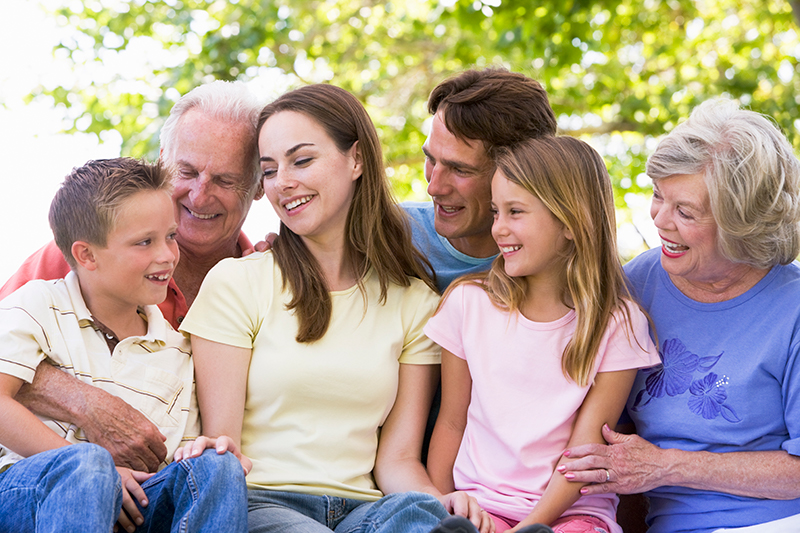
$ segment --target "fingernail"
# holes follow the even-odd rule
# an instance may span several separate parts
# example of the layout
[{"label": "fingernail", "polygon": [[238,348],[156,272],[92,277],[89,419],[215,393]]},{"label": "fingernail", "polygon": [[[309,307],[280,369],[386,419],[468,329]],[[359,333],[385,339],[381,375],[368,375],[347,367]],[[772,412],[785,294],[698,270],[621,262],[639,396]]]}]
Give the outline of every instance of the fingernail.
[{"label": "fingernail", "polygon": [[563,472],[562,473],[566,470],[566,466],[564,465],[560,465],[555,469],[559,472]]},{"label": "fingernail", "polygon": [[589,490],[585,488],[581,488],[580,491],[581,494],[586,494],[588,491]]},{"label": "fingernail", "polygon": [[570,456],[570,452],[569,450],[565,450],[562,455],[566,457],[569,457]]},{"label": "fingernail", "polygon": [[565,473],[564,475],[565,479],[571,480],[575,478],[575,474],[571,472],[569,473]]},{"label": "fingernail", "polygon": [[135,520],[137,525],[142,525],[144,521],[142,517],[140,517]]},{"label": "fingernail", "polygon": [[603,426],[605,430],[610,431],[610,428],[607,423],[605,424],[603,425],[605,426]]},{"label": "fingernail", "polygon": [[[148,503],[149,503],[147,499],[143,499],[141,502],[141,504],[143,507],[148,505]],[[140,520],[143,520],[143,518],[140,518]]]}]

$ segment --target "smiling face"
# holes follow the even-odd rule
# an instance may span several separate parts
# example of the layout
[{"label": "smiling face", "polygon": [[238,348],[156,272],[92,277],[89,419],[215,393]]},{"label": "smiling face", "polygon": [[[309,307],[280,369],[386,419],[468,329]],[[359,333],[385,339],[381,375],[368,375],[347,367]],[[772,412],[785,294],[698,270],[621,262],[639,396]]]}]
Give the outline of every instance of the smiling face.
[{"label": "smiling face", "polygon": [[717,239],[718,227],[712,214],[708,190],[702,175],[694,174],[691,175],[675,175],[655,181],[650,213],[659,232],[662,242],[661,264],[673,279],[677,277],[691,282],[712,283],[724,279],[736,265],[722,256],[718,246]]},{"label": "smiling face", "polygon": [[343,154],[320,124],[307,115],[292,111],[282,111],[273,115],[264,123],[259,136],[259,149],[265,194],[283,223],[306,241],[329,245],[343,244],[346,221],[358,179],[361,175],[361,164],[356,143]]},{"label": "smiling face", "polygon": [[167,192],[150,190],[137,192],[124,201],[119,209],[114,226],[107,238],[107,247],[90,245],[94,259],[93,277],[95,290],[93,301],[103,300],[119,307],[134,307],[159,304],[166,298],[167,286],[180,257],[176,237],[177,226],[171,198]]},{"label": "smiling face", "polygon": [[173,195],[178,223],[178,242],[183,250],[197,256],[212,255],[219,252],[234,249],[243,223],[255,195],[250,163],[250,145],[253,141],[252,132],[244,125],[210,120],[198,111],[188,111],[181,120],[176,132],[174,144],[163,154],[168,163],[174,164],[177,168]]},{"label": "smiling face", "polygon": [[431,132],[422,149],[426,157],[425,166],[425,175],[428,185],[427,192],[432,197],[435,208],[435,230],[441,235],[447,238],[454,247],[463,253],[475,257],[488,257],[498,252],[491,236],[492,219],[491,206],[491,177],[494,168],[481,141],[475,140],[468,143],[458,138],[447,129],[441,117],[441,112],[437,112],[433,118]]},{"label": "smiling face", "polygon": [[504,267],[507,274],[513,277],[527,277],[529,286],[542,282],[550,283],[561,279],[564,262],[564,251],[571,237],[565,226],[554,216],[541,200],[522,187],[509,180],[498,169],[492,181],[492,204],[495,211],[492,235],[504,258]]}]

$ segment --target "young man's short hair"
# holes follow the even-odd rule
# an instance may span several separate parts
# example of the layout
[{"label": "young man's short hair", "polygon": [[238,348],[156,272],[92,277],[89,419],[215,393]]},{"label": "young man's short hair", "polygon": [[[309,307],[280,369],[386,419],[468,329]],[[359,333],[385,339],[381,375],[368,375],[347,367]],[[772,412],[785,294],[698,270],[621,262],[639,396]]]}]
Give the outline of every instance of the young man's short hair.
[{"label": "young man's short hair", "polygon": [[452,134],[464,141],[479,140],[483,142],[489,156],[493,158],[495,149],[501,147],[510,147],[526,139],[555,135],[557,130],[556,118],[550,105],[546,91],[539,82],[524,75],[499,68],[488,68],[483,70],[468,70],[439,84],[432,92],[428,101],[428,110],[432,115],[440,111],[445,125]]},{"label": "young man's short hair", "polygon": [[77,265],[71,251],[73,244],[78,240],[103,247],[107,246],[107,237],[113,229],[121,204],[136,192],[150,190],[171,191],[169,174],[160,163],[152,163],[130,158],[116,158],[103,160],[93,160],[80,167],[76,167],[65,179],[51,203],[49,214],[49,222],[57,245],[71,268],[75,269]]}]

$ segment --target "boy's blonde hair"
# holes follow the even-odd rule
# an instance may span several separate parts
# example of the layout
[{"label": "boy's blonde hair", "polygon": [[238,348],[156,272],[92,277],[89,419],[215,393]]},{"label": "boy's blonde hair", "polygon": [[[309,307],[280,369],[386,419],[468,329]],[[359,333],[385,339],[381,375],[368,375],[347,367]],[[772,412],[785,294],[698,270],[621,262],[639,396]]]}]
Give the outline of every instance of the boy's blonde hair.
[{"label": "boy's blonde hair", "polygon": [[122,203],[136,192],[149,190],[171,192],[171,185],[168,173],[159,162],[153,164],[130,158],[116,158],[104,160],[93,160],[80,167],[76,167],[65,179],[51,203],[49,214],[49,221],[56,243],[70,267],[75,270],[77,264],[71,250],[77,240],[103,247],[107,246],[107,237],[114,227]]},{"label": "boy's blonde hair", "polygon": [[[509,180],[537,197],[566,228],[573,237],[564,253],[563,283],[565,291],[562,297],[564,303],[574,305],[577,317],[576,329],[562,356],[563,373],[581,386],[588,386],[601,340],[615,311],[621,311],[630,323],[630,311],[624,300],[632,301],[617,252],[615,213],[611,183],[604,163],[600,155],[586,143],[570,136],[532,138],[511,148],[499,148],[497,155],[497,169]],[[482,287],[495,305],[512,313],[519,310],[526,297],[525,277],[512,277],[505,273],[504,258],[500,254],[488,272],[466,276],[454,284],[470,282]]]}]

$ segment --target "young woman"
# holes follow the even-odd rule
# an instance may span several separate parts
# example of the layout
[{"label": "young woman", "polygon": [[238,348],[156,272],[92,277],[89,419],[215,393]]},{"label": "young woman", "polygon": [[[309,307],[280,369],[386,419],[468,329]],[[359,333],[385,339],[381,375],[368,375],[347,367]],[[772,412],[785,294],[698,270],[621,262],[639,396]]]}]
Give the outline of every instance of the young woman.
[{"label": "young woman", "polygon": [[[204,436],[228,436],[241,451],[249,488],[249,527],[251,532],[284,531],[303,532],[352,531],[369,522],[371,531],[427,532],[447,514],[441,503],[427,492],[438,495],[419,459],[425,422],[438,376],[439,350],[421,331],[439,301],[423,259],[412,245],[405,217],[390,197],[376,130],[364,108],[351,94],[332,85],[310,85],[283,95],[264,109],[259,120],[259,150],[265,193],[281,219],[280,235],[269,252],[222,262],[209,273],[181,329],[191,334]],[[187,454],[193,454],[209,443],[198,442]]]},{"label": "young woman", "polygon": [[638,368],[658,364],[658,357],[648,334],[648,320],[629,298],[616,250],[614,208],[610,181],[601,157],[585,143],[571,137],[550,137],[528,141],[499,153],[492,185],[492,201],[495,217],[492,232],[501,252],[489,272],[460,278],[446,293],[441,306],[424,331],[442,347],[443,392],[441,410],[432,439],[428,465],[434,483],[442,492],[464,491],[475,497],[480,505],[492,515],[497,531],[540,530],[539,524],[549,525],[557,532],[622,532],[614,521],[616,496],[581,498],[579,485],[569,483],[557,469],[565,447],[579,443],[602,442],[601,426],[616,424]]}]

